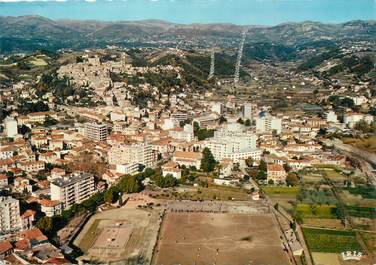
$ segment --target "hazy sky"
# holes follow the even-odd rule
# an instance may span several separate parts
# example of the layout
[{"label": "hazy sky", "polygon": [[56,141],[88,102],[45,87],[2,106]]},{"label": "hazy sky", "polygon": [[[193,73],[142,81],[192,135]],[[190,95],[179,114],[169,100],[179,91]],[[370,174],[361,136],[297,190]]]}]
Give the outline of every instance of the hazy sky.
[{"label": "hazy sky", "polygon": [[39,15],[57,19],[67,18],[72,19],[124,20],[159,19],[180,23],[212,23],[217,22],[241,24],[256,24],[273,25],[286,22],[310,20],[324,22],[341,22],[358,19],[376,19],[376,0],[29,0],[25,1],[19,0],[0,0],[0,15]]}]

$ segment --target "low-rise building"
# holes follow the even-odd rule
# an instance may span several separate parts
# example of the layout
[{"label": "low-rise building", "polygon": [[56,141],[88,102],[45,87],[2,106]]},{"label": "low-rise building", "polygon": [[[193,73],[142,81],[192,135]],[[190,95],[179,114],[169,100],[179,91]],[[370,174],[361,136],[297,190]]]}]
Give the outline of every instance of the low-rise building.
[{"label": "low-rise building", "polygon": [[181,178],[181,169],[178,168],[178,164],[174,162],[170,161],[169,161],[161,167],[162,171],[162,174],[164,177],[168,175],[172,175],[174,178],[179,179]]},{"label": "low-rise building", "polygon": [[41,210],[46,216],[51,217],[55,216],[56,215],[60,215],[62,212],[62,204],[60,201],[54,200],[43,199],[39,201],[39,202],[41,206]]},{"label": "low-rise building", "polygon": [[5,174],[0,174],[0,188],[3,188],[7,186],[8,184],[8,176]]},{"label": "low-rise building", "polygon": [[186,166],[187,168],[191,167],[195,167],[198,169],[200,168],[201,164],[202,154],[197,152],[188,152],[176,151],[173,156],[173,162],[174,162],[181,166]]},{"label": "low-rise building", "polygon": [[287,173],[286,172],[282,165],[276,164],[268,164],[267,167],[267,181],[273,181],[274,184],[281,184],[286,182]]},{"label": "low-rise building", "polygon": [[18,166],[21,169],[27,172],[37,172],[45,169],[45,163],[42,161],[27,161],[25,162],[20,162]]}]

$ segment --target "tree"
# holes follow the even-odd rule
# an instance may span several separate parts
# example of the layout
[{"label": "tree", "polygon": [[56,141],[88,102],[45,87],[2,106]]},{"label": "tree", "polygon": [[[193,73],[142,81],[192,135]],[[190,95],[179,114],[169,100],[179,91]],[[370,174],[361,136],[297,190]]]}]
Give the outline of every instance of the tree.
[{"label": "tree", "polygon": [[149,178],[153,175],[155,174],[155,170],[151,168],[146,168],[144,171],[143,176],[144,174],[144,178]]},{"label": "tree", "polygon": [[44,233],[48,234],[52,232],[53,228],[53,221],[51,217],[45,216],[44,216],[37,221],[36,226]]},{"label": "tree", "polygon": [[362,132],[363,133],[373,133],[375,129],[373,128],[375,127],[369,124],[364,120],[361,120],[359,121],[355,124],[354,129],[355,129]]},{"label": "tree", "polygon": [[259,165],[258,168],[259,170],[264,171],[266,172],[267,170],[267,163],[263,160],[261,160]]},{"label": "tree", "polygon": [[220,116],[219,120],[219,124],[223,124],[223,123],[227,122],[227,120],[224,116]]},{"label": "tree", "polygon": [[267,179],[267,175],[266,171],[260,170],[259,170],[256,177],[257,180],[265,180]]},{"label": "tree", "polygon": [[57,124],[58,122],[57,120],[48,115],[47,115],[45,120],[43,126],[47,127],[52,126]]},{"label": "tree", "polygon": [[197,132],[196,130],[195,137],[196,135],[199,141],[204,140],[208,138],[210,138],[214,136],[214,130],[200,129],[199,128]]},{"label": "tree", "polygon": [[244,124],[244,122],[242,118],[239,118],[237,121],[237,123],[242,124]]},{"label": "tree", "polygon": [[254,162],[253,158],[252,157],[248,157],[245,161],[247,166],[250,167],[252,167]]},{"label": "tree", "polygon": [[158,186],[162,188],[174,187],[175,186],[179,183],[177,181],[171,174],[167,174],[165,177],[159,174],[153,176],[152,179],[155,183]]},{"label": "tree", "polygon": [[291,222],[290,223],[290,228],[294,231],[296,231],[296,223],[297,222],[293,221]]},{"label": "tree", "polygon": [[127,193],[136,193],[142,190],[142,184],[140,180],[135,176],[125,175],[121,180],[118,185],[119,190],[124,192]]},{"label": "tree", "polygon": [[195,135],[200,128],[199,124],[197,123],[199,122],[194,121],[193,124],[193,128]]},{"label": "tree", "polygon": [[115,196],[115,191],[111,188],[107,190],[106,190],[104,194],[104,198],[105,202],[110,203],[114,203],[116,201]]},{"label": "tree", "polygon": [[287,177],[286,178],[286,184],[289,186],[297,186],[299,182],[299,179],[297,174],[295,173],[289,173]]},{"label": "tree", "polygon": [[209,148],[205,148],[202,153],[203,155],[203,157],[201,161],[201,169],[205,172],[212,172],[214,169],[216,165],[216,162],[212,153]]},{"label": "tree", "polygon": [[251,122],[250,119],[247,119],[244,124],[244,125],[248,127],[251,126]]}]

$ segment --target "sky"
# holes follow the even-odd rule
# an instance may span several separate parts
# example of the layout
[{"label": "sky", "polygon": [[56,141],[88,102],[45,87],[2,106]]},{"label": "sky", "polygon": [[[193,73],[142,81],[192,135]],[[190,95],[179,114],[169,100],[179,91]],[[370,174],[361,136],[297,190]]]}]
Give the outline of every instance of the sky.
[{"label": "sky", "polygon": [[39,15],[54,19],[73,19],[86,20],[90,19],[110,21],[127,20],[159,19],[177,23],[229,23],[245,25],[274,25],[286,22],[317,21],[327,23],[338,23],[353,20],[376,20],[376,0],[0,0],[0,16]]}]

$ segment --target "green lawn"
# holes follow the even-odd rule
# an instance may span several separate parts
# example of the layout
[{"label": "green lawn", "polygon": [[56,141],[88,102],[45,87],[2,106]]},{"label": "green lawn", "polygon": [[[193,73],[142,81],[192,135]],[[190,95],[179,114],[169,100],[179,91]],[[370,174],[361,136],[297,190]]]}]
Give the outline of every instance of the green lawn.
[{"label": "green lawn", "polygon": [[309,249],[312,253],[313,252],[339,253],[345,251],[362,251],[362,249],[356,238],[355,232],[350,231],[332,230],[317,229],[307,228],[303,228],[303,233]]}]

